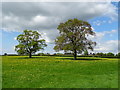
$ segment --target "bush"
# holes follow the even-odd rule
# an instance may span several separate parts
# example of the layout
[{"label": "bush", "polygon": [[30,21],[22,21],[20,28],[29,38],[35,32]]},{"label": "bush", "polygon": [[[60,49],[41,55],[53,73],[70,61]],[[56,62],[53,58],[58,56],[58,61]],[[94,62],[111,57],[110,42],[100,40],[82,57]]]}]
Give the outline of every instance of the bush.
[{"label": "bush", "polygon": [[7,56],[7,53],[4,53],[4,56]]},{"label": "bush", "polygon": [[108,52],[106,56],[114,56],[114,54],[110,52],[109,53]]},{"label": "bush", "polygon": [[38,53],[38,56],[44,56],[44,53]]},{"label": "bush", "polygon": [[88,55],[88,51],[86,51],[85,50],[84,55]]}]

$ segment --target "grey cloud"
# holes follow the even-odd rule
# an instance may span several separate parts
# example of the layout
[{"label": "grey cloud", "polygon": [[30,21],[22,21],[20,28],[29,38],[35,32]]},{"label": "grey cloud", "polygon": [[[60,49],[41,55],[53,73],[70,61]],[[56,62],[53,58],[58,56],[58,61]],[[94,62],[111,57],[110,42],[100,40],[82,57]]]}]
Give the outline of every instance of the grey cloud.
[{"label": "grey cloud", "polygon": [[79,19],[86,20],[93,19],[91,18],[102,16],[100,15],[107,16],[113,20],[115,18],[117,18],[117,8],[110,3],[89,3],[85,2],[77,3],[79,2],[74,3],[70,2],[60,2],[62,3],[48,2],[45,3],[41,2],[26,2],[28,3],[22,2],[4,2],[2,6],[2,25],[3,25],[2,29],[9,31],[21,31],[25,29],[37,30],[41,33],[42,32],[46,33],[46,38],[49,38],[50,42],[51,41],[58,35],[57,26],[58,26],[60,22],[64,22],[69,19],[77,18]]},{"label": "grey cloud", "polygon": [[7,3],[3,2],[2,5],[2,9],[3,13],[2,11],[3,15],[8,15],[8,16],[12,14],[21,18],[22,18],[30,20],[32,16],[33,17],[39,14],[45,15],[43,14],[49,14],[47,13],[46,12],[44,9],[45,8],[40,5],[40,7],[38,3],[25,2],[27,3],[23,2],[18,2],[20,3],[16,2],[5,2]]}]

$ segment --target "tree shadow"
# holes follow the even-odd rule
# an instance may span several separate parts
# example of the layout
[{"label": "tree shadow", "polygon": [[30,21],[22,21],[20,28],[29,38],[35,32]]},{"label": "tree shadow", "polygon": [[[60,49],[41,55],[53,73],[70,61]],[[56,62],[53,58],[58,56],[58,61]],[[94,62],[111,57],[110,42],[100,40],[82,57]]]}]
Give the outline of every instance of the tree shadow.
[{"label": "tree shadow", "polygon": [[30,58],[26,56],[27,57],[15,57],[18,59],[30,59],[41,58],[48,58],[46,57],[32,57]]},{"label": "tree shadow", "polygon": [[[81,60],[88,61],[93,61],[98,60],[102,60],[104,59],[94,58],[78,58],[75,60],[73,60],[75,59],[71,57],[69,58],[63,57],[61,58],[56,58],[54,59],[65,60],[71,60],[75,61],[77,60],[81,61],[79,60],[83,61]],[[26,57],[16,57],[16,59],[37,59],[42,58],[43,59],[50,58],[52,56],[47,56],[46,58],[46,56],[40,57],[34,57],[36,56],[29,58],[29,56],[24,56]],[[52,57],[52,58],[53,58],[54,57]]]},{"label": "tree shadow", "polygon": [[103,59],[94,58],[96,59],[92,58],[77,58],[76,60],[73,59],[75,58],[60,58],[58,59],[67,60],[74,60],[74,61],[78,60],[90,61],[101,60]]}]

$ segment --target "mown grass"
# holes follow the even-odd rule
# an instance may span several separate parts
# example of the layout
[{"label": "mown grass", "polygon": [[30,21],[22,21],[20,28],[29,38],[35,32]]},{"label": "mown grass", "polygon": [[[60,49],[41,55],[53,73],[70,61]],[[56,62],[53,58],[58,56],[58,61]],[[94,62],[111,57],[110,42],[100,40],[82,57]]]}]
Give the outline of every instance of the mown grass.
[{"label": "mown grass", "polygon": [[45,56],[30,58],[25,57],[21,56],[3,56],[2,61],[2,70],[3,68],[2,76],[3,74],[2,79],[3,79],[2,86],[4,88],[117,88],[118,86],[118,59],[114,59],[110,58],[111,59],[106,58],[88,57],[81,57],[77,58],[80,60],[73,60],[72,57],[61,57]]}]

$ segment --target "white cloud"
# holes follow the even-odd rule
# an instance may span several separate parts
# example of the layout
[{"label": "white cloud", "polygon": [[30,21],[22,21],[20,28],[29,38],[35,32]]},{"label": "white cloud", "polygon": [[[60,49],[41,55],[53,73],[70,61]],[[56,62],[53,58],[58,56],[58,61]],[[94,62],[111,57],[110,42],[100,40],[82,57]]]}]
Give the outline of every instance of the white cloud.
[{"label": "white cloud", "polygon": [[43,39],[44,38],[45,39],[47,43],[54,43],[54,42],[56,38],[59,34],[58,31],[56,29],[57,32],[55,32],[54,28],[53,30],[46,31],[42,31],[41,34]]},{"label": "white cloud", "polygon": [[106,35],[111,35],[117,32],[117,30],[113,30],[109,31],[105,31],[101,32],[96,32],[96,39],[101,39]]},{"label": "white cloud", "polygon": [[14,37],[14,40],[17,40],[17,37]]},{"label": "white cloud", "polygon": [[101,26],[99,25],[103,24],[107,22],[104,20],[99,21],[101,20],[99,20],[97,20],[93,22],[94,25]]},{"label": "white cloud", "polygon": [[110,41],[103,42],[99,42],[96,47],[95,46],[94,52],[102,52],[106,53],[110,52],[117,53],[118,51],[118,40],[108,40]]},{"label": "white cloud", "polygon": [[[104,40],[107,36],[107,35],[111,37],[112,36],[110,35],[115,36],[113,35],[117,33],[117,30],[112,30],[110,31],[96,32],[96,36],[90,36],[87,38],[94,40],[97,44],[94,50],[94,52],[102,52],[106,53],[110,52],[117,53],[118,51],[118,40]],[[116,37],[117,37],[118,36],[116,36]],[[111,38],[111,39],[112,39],[113,38]],[[120,50],[120,49],[119,48],[119,50]]]},{"label": "white cloud", "polygon": [[101,39],[105,37],[103,36],[109,35],[110,36],[116,33],[118,31],[116,30],[112,30],[110,31],[106,31],[100,32],[96,32],[96,39]]},{"label": "white cloud", "polygon": [[[107,3],[95,2],[91,3],[85,2],[75,2],[77,3],[69,2],[61,2],[57,3],[53,2],[39,2],[33,2],[27,3],[23,2],[23,3],[8,2],[6,3],[2,3],[2,12],[0,11],[2,14],[2,16],[0,16],[2,20],[2,29],[8,31],[21,32],[25,29],[35,30],[39,31],[42,35],[43,38],[49,43],[54,42],[54,40],[59,34],[57,28],[60,22],[65,22],[66,20],[76,18],[88,21],[90,19],[92,19],[96,17],[103,16],[110,18],[109,23],[117,19],[117,6],[116,8],[113,4],[106,2]],[[116,42],[118,41],[110,41],[104,42],[100,41],[102,42],[98,42],[98,46],[96,47],[96,51],[107,51],[111,49],[113,52],[116,47]],[[91,39],[100,40],[106,35],[110,35],[111,36],[117,32],[116,30],[112,30],[110,31],[96,32],[96,36],[92,36],[90,37]],[[107,22],[103,20],[104,21],[97,21],[93,24],[100,25]]]},{"label": "white cloud", "polygon": [[40,23],[41,21],[41,23],[45,21],[47,18],[43,16],[37,15],[39,16],[36,16],[33,18],[33,22]]},{"label": "white cloud", "polygon": [[[105,3],[100,3],[102,2],[96,3],[98,2],[93,3],[83,2],[78,2],[74,3],[66,2],[61,2],[57,3],[53,2],[49,3],[50,2],[31,2],[27,3],[23,2],[24,3],[15,2],[17,3],[13,2],[9,3],[10,2],[4,3],[3,1],[2,10],[2,15],[3,13],[2,23],[3,27],[1,28],[7,31],[11,31],[20,32],[25,29],[37,30],[41,33],[45,32],[46,34],[46,38],[51,39],[48,41],[50,41],[58,35],[57,26],[58,26],[60,22],[64,22],[69,19],[78,18],[78,19],[87,20],[91,19],[95,17],[104,16],[111,18],[111,21],[116,19],[117,17],[117,7],[116,7],[112,4],[107,2]],[[98,24],[99,26],[99,23]]]},{"label": "white cloud", "polygon": [[107,31],[99,32],[95,32],[96,34],[95,36],[91,36],[91,35],[87,37],[90,39],[98,40],[102,40],[104,37],[108,35],[108,36],[112,36],[117,33],[117,30],[110,30],[112,31]]},{"label": "white cloud", "polygon": [[112,30],[110,31],[106,31],[98,32],[94,32],[96,33],[95,36],[89,36],[90,39],[98,39],[96,40],[100,39],[99,40],[103,39],[106,35],[111,36],[109,35],[113,35],[117,33],[117,30]]}]

